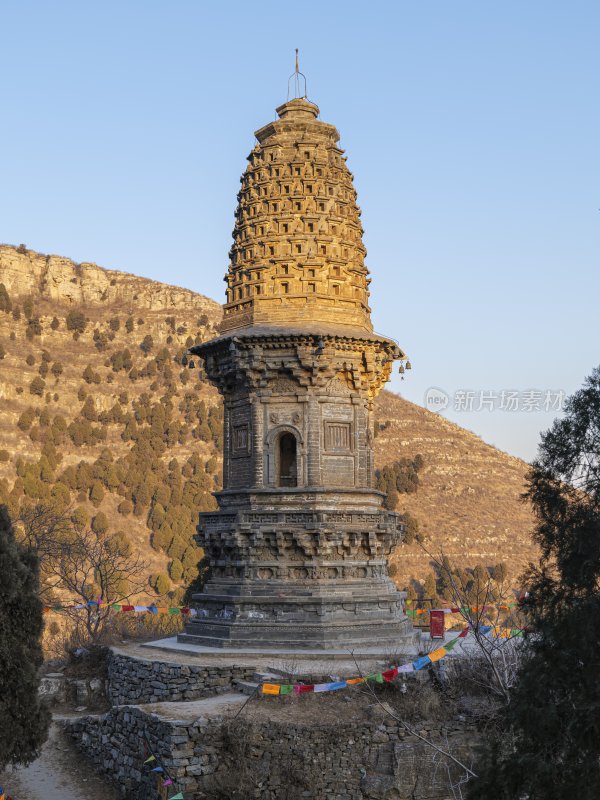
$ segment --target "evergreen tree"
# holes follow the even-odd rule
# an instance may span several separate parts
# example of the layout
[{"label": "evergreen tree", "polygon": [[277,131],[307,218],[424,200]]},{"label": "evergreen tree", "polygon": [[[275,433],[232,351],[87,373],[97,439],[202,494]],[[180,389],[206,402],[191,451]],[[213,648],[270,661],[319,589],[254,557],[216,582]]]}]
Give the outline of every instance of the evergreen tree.
[{"label": "evergreen tree", "polygon": [[43,660],[40,639],[43,627],[42,607],[37,595],[38,585],[38,561],[33,552],[21,549],[16,542],[6,507],[0,506],[0,632],[0,674],[2,678],[2,689],[0,698],[0,771],[8,764],[26,764],[35,759],[47,736],[50,714],[38,697],[38,669]]},{"label": "evergreen tree", "polygon": [[540,565],[530,566],[527,576],[528,599],[525,604],[534,634],[530,638],[528,650],[509,701],[501,716],[502,733],[490,741],[477,772],[480,776],[471,786],[469,797],[476,800],[493,797],[499,800],[590,800],[600,797],[600,532],[600,368],[596,368],[581,390],[567,400],[565,416],[543,435],[538,457],[529,472],[527,494],[538,520],[534,536],[541,549]]}]

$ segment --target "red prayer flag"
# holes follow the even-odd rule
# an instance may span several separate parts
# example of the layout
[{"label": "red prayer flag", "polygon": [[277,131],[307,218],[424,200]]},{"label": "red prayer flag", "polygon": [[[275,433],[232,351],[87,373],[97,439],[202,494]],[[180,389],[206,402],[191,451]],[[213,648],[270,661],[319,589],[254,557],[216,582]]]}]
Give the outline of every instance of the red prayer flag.
[{"label": "red prayer flag", "polygon": [[313,684],[307,685],[303,685],[299,684],[301,685],[295,685],[294,688],[294,692],[297,694],[301,694],[311,692],[315,691],[314,690],[314,686]]},{"label": "red prayer flag", "polygon": [[134,611],[134,606],[132,605],[122,605],[121,608],[122,612],[130,612]]},{"label": "red prayer flag", "polygon": [[398,670],[397,668],[393,668],[383,672],[382,675],[385,681],[388,682],[392,681],[398,674]]}]

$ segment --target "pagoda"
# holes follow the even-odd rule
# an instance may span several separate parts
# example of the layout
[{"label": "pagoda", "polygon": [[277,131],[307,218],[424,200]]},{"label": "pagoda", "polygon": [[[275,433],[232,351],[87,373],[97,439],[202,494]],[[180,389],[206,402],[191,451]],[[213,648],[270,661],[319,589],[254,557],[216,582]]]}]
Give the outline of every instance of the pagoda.
[{"label": "pagoda", "polygon": [[196,612],[178,641],[213,647],[332,650],[397,646],[412,631],[404,609],[405,593],[399,592],[388,575],[387,558],[404,534],[400,516],[383,508],[384,495],[374,486],[374,400],[390,374],[394,360],[406,358],[395,342],[373,332],[369,304],[369,282],[357,196],[335,126],[319,120],[319,108],[305,97],[296,97],[277,108],[277,119],[258,130],[239,193],[220,336],[190,350],[203,360],[207,378],[218,388],[224,403],[223,489],[216,493],[219,511],[201,514],[196,540],[210,560],[209,576],[202,592],[193,596]]}]

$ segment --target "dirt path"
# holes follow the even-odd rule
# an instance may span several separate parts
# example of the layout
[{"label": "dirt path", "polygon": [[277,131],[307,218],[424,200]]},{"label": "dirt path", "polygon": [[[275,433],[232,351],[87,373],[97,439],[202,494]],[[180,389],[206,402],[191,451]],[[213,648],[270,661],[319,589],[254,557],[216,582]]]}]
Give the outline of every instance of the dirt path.
[{"label": "dirt path", "polygon": [[16,800],[117,800],[117,792],[107,779],[95,773],[94,769],[78,752],[64,734],[57,721],[52,724],[48,739],[39,758],[29,766],[8,771],[0,776],[0,782],[6,794],[12,796]]}]

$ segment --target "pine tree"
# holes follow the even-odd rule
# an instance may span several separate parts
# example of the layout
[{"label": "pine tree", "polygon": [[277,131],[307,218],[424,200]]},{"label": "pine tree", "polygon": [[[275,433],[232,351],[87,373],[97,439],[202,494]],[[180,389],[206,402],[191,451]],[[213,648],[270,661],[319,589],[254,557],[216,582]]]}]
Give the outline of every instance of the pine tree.
[{"label": "pine tree", "polygon": [[0,696],[0,771],[8,764],[26,764],[35,759],[47,736],[50,714],[38,697],[38,669],[43,660],[40,639],[43,627],[42,607],[37,595],[38,585],[38,559],[32,552],[22,550],[16,542],[6,507],[0,506],[0,644],[0,674],[2,678],[2,689]]},{"label": "pine tree", "polygon": [[529,595],[526,605],[533,634],[508,705],[501,715],[502,733],[491,740],[477,771],[480,776],[472,785],[468,796],[474,800],[493,797],[498,800],[561,800],[571,798],[594,800],[600,796],[600,609],[600,368],[596,368],[581,390],[567,400],[565,416],[543,435],[538,457],[529,472],[527,496],[538,519],[534,536],[541,549],[540,565],[530,567],[526,578]]}]

